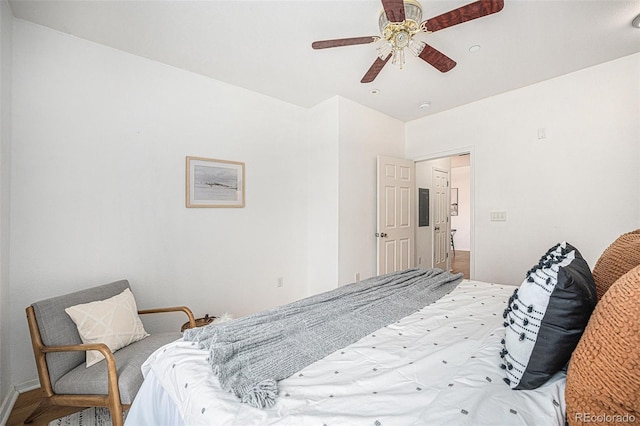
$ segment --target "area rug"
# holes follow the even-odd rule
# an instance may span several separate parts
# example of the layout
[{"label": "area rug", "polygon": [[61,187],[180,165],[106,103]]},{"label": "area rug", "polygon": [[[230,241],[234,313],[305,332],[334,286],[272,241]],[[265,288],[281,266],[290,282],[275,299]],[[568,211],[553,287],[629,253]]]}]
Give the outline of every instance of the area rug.
[{"label": "area rug", "polygon": [[[110,413],[107,407],[93,407],[50,422],[48,426],[110,426],[112,425]],[[126,418],[126,411],[122,417]]]}]

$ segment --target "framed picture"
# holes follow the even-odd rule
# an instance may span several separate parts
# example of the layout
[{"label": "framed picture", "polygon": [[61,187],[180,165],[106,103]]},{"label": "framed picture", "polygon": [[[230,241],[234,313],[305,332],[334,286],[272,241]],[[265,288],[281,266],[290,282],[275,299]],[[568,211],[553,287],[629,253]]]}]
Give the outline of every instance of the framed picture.
[{"label": "framed picture", "polygon": [[458,214],[458,188],[451,188],[451,216],[457,216]]},{"label": "framed picture", "polygon": [[186,161],[186,207],[190,208],[197,207],[213,208],[218,207],[224,207],[239,208],[244,207],[245,201],[244,178],[244,163],[232,161],[187,156]]}]

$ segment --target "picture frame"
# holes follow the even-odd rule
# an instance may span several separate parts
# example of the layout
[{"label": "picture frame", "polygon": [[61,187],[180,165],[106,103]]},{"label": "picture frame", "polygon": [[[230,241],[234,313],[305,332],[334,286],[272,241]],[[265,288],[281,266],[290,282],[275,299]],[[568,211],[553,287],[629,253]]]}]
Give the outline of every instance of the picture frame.
[{"label": "picture frame", "polygon": [[451,216],[457,216],[458,214],[458,188],[451,188]]},{"label": "picture frame", "polygon": [[186,208],[243,208],[245,204],[245,166],[243,162],[187,156],[186,161]]}]

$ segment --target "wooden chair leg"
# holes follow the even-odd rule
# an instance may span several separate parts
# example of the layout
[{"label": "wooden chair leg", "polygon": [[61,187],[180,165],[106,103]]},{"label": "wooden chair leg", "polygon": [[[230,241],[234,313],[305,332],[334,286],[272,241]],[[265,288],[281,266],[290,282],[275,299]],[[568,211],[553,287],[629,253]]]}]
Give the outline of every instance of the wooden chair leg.
[{"label": "wooden chair leg", "polygon": [[114,426],[123,426],[124,424],[123,417],[123,413],[122,406],[119,404],[115,404],[112,406],[108,407],[110,412],[112,424]]},{"label": "wooden chair leg", "polygon": [[40,401],[38,405],[32,412],[24,421],[25,425],[31,423],[39,416],[53,406],[49,398],[43,397]]}]

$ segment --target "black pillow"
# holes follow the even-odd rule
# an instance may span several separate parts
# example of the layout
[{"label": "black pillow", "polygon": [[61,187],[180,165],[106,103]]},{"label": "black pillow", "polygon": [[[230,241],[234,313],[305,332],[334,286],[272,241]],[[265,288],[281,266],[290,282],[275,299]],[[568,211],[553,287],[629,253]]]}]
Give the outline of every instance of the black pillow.
[{"label": "black pillow", "polygon": [[504,325],[506,329],[503,349],[500,353],[502,360],[501,367],[507,373],[504,381],[514,389],[535,389],[543,384],[566,365],[584,330],[597,301],[595,285],[589,266],[576,248],[564,242],[553,247],[543,255],[538,264],[528,271],[526,279],[510,298],[508,306],[503,315],[505,319]]}]

